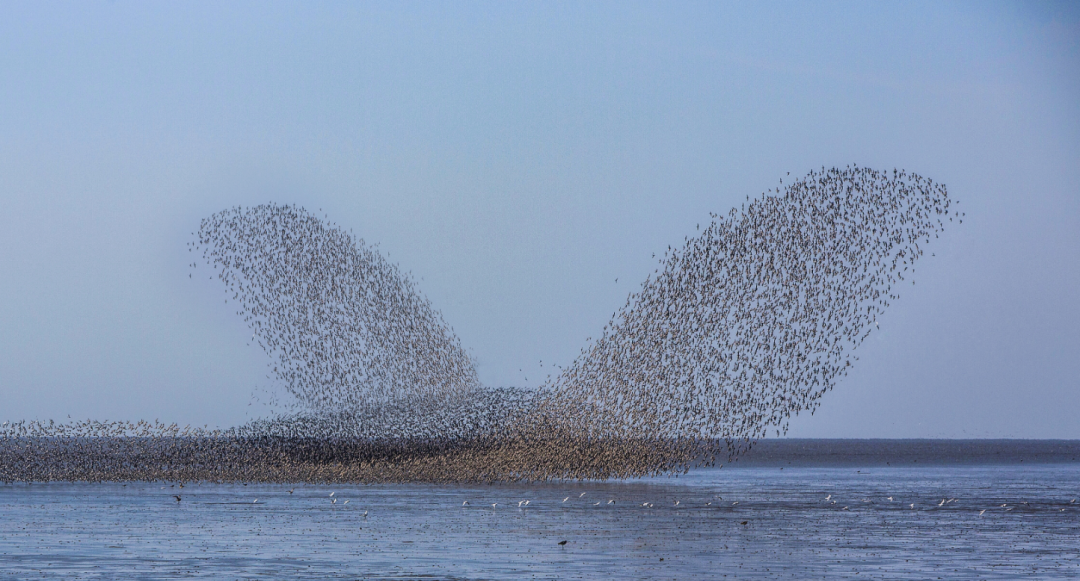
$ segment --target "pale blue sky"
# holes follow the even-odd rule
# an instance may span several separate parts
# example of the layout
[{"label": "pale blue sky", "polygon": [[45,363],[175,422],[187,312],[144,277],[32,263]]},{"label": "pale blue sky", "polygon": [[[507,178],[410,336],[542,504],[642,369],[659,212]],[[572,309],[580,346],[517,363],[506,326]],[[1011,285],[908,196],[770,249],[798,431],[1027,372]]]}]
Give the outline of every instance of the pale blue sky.
[{"label": "pale blue sky", "polygon": [[931,248],[917,279],[862,347],[859,365],[824,401],[816,416],[797,418],[790,435],[810,437],[1080,437],[1080,11],[1075,4],[1001,3],[291,3],[5,2],[0,7],[0,418],[154,419],[228,426],[253,416],[252,390],[276,387],[265,376],[266,354],[245,344],[250,335],[216,281],[188,279],[186,244],[201,218],[228,206],[293,202],[324,212],[411,272],[478,362],[480,377],[487,385],[537,385],[544,363],[568,363],[654,267],[652,256],[694,232],[695,225],[774,185],[780,177],[826,166],[902,167],[946,184],[969,218]]}]

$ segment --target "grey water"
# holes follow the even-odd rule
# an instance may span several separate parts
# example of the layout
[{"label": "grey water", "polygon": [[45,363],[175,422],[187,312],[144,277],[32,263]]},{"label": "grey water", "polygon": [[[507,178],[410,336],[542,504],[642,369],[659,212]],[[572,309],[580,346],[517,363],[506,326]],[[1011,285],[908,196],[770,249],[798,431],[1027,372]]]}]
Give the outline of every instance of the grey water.
[{"label": "grey water", "polygon": [[254,485],[191,483],[19,483],[0,486],[0,579],[719,579],[816,578],[829,579],[1080,579],[1080,459],[1078,442],[776,441],[723,468],[699,469],[680,476],[609,482],[477,485]]}]

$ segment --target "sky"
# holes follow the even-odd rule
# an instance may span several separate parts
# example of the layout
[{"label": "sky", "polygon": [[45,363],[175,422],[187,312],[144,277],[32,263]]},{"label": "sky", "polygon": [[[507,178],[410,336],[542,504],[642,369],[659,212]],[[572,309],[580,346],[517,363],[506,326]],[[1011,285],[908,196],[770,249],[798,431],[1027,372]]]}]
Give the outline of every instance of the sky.
[{"label": "sky", "polygon": [[1080,8],[1074,3],[384,2],[113,2],[5,2],[0,5],[0,419],[144,419],[226,427],[266,414],[265,394],[280,388],[267,375],[268,355],[248,344],[249,332],[216,280],[189,278],[190,243],[201,219],[227,207],[294,202],[351,231],[410,273],[474,358],[481,381],[488,386],[537,386],[553,364],[567,365],[656,266],[659,254],[709,220],[779,182],[824,167],[904,168],[945,184],[968,218],[931,246],[915,285],[890,307],[861,348],[855,369],[822,399],[818,412],[793,419],[789,437],[1080,438]]}]

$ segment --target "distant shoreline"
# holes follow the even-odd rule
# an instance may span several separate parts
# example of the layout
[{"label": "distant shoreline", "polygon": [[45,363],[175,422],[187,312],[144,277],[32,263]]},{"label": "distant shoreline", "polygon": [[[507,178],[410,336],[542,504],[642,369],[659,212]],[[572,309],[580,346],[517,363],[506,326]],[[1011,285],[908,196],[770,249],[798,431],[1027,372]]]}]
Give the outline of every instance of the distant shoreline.
[{"label": "distant shoreline", "polygon": [[735,461],[724,464],[725,468],[775,467],[796,466],[896,466],[1049,464],[1080,463],[1080,440],[1046,439],[783,439],[761,439]]}]

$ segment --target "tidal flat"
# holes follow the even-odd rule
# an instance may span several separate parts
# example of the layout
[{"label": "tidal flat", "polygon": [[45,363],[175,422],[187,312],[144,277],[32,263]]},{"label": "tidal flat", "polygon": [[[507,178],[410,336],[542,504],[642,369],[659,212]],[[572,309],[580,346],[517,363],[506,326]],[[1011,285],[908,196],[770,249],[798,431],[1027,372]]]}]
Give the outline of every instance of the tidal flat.
[{"label": "tidal flat", "polygon": [[619,481],[481,485],[312,485],[173,483],[21,483],[0,485],[0,578],[7,579],[642,579],[805,578],[842,579],[1066,579],[1080,576],[1080,463],[953,464],[929,466],[756,466],[698,469],[682,476]]}]

